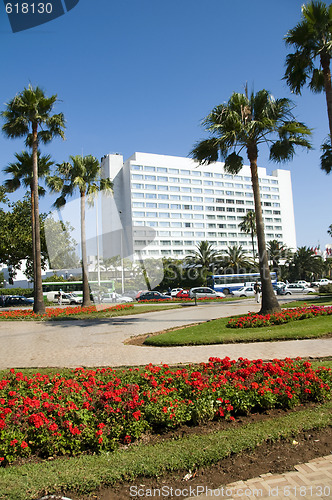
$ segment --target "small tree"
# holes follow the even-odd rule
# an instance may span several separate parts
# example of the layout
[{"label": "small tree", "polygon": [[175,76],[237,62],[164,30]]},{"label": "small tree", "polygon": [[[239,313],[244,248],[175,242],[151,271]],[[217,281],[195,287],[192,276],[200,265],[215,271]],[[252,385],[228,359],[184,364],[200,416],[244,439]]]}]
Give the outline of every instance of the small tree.
[{"label": "small tree", "polygon": [[246,234],[250,234],[251,237],[252,247],[253,260],[255,261],[254,237],[257,233],[256,228],[256,216],[254,211],[249,210],[246,215],[242,217],[242,221],[239,225],[240,231],[245,233]]}]

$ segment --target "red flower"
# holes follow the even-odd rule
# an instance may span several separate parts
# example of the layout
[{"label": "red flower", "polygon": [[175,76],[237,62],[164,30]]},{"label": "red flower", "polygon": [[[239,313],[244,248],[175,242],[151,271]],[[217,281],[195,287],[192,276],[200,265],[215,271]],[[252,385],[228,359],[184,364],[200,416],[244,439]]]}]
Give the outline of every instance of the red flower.
[{"label": "red flower", "polygon": [[29,446],[28,445],[25,441],[22,441],[21,445],[21,449],[22,447],[23,449]]}]

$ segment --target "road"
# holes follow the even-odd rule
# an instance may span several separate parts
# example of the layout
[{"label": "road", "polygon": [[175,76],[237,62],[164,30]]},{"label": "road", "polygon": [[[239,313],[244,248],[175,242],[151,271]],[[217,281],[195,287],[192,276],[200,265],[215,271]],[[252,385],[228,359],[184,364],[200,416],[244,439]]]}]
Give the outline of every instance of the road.
[{"label": "road", "polygon": [[102,320],[38,322],[0,322],[0,369],[11,368],[35,367],[122,366],[166,363],[171,364],[206,361],[211,356],[237,358],[241,356],[253,359],[261,358],[265,359],[301,356],[302,357],[320,357],[332,355],[332,338],[328,339],[240,344],[159,348],[124,344],[125,340],[131,337],[189,324],[202,322],[220,317],[250,312],[258,312],[260,305],[255,303],[253,298],[239,301],[214,304],[204,304],[197,306],[188,306],[178,309],[161,311]]}]

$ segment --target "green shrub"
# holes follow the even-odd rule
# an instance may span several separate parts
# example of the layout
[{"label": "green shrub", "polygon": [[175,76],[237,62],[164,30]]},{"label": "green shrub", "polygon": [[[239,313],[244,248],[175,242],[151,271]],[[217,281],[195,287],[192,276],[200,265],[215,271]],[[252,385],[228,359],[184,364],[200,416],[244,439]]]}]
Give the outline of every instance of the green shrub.
[{"label": "green shrub", "polygon": [[32,289],[20,288],[0,288],[0,295],[18,295],[28,297],[33,297],[34,293],[34,290]]},{"label": "green shrub", "polygon": [[326,285],[320,286],[319,289],[319,293],[323,293],[332,294],[332,284],[328,284]]}]

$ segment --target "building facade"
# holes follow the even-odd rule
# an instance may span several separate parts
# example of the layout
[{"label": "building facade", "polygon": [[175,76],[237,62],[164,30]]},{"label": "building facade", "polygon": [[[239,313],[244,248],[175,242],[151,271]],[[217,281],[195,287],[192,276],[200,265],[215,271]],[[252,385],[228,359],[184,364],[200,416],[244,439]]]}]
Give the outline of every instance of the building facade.
[{"label": "building facade", "polygon": [[[197,162],[187,158],[145,153],[136,153],[124,162],[120,154],[105,155],[101,160],[103,177],[110,177],[114,184],[114,197],[108,198],[104,197],[102,203],[103,225],[103,254],[107,256],[120,255],[124,257],[131,256],[184,258],[201,240],[206,240],[213,244],[220,251],[226,250],[228,246],[241,245],[246,252],[251,253],[251,237],[240,231],[239,224],[248,211],[255,209],[249,166],[244,166],[237,176],[225,173],[222,162],[217,162],[208,166],[199,166]],[[268,175],[265,168],[258,168],[266,240],[278,240],[292,249],[296,249],[296,240],[293,201],[290,170],[276,169]]]}]

